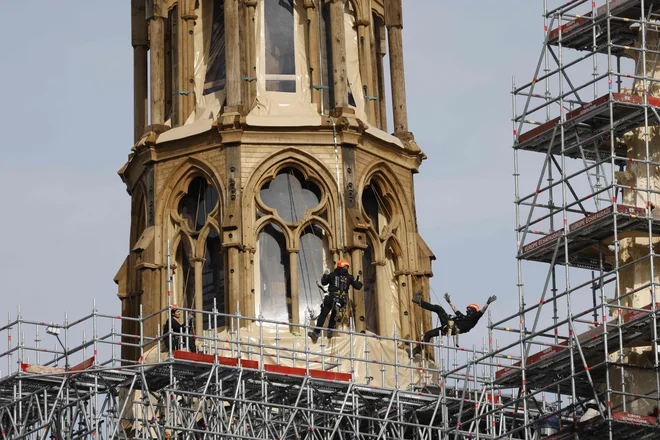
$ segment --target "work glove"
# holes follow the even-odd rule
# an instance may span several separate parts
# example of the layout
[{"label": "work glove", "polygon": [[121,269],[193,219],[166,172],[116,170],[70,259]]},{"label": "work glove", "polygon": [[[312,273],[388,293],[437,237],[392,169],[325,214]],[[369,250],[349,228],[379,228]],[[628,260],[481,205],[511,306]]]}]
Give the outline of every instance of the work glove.
[{"label": "work glove", "polygon": [[360,275],[358,275],[356,279],[357,282],[358,280],[358,283],[360,279]]},{"label": "work glove", "polygon": [[451,303],[450,295],[447,293],[445,293],[444,296],[445,300],[449,303]]},{"label": "work glove", "polygon": [[326,269],[323,274],[324,275],[326,276],[330,274],[329,270],[327,269]]},{"label": "work glove", "polygon": [[497,300],[497,297],[495,295],[488,297],[487,303],[489,304]]}]

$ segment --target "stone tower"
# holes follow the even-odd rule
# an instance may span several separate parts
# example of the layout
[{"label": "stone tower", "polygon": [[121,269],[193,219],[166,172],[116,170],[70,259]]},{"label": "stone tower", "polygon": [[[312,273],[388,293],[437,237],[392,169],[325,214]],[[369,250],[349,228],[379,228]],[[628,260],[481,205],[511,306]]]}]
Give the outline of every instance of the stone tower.
[{"label": "stone tower", "polygon": [[[132,200],[129,252],[116,277],[124,316],[148,315],[167,307],[167,249],[170,245],[173,304],[210,311],[215,304],[220,312],[301,324],[318,311],[321,297],[315,283],[340,257],[350,260],[352,274],[361,274],[365,290],[353,293],[351,308],[357,330],[392,336],[395,326],[400,336],[414,338],[430,326],[430,319],[411,307],[411,297],[417,289],[428,290],[433,255],[418,233],[415,215],[414,176],[425,157],[408,129],[403,58],[401,0],[132,0],[132,43],[134,50],[134,96],[135,142],[126,164],[118,171]],[[203,314],[195,314],[195,333],[207,327]],[[394,124],[393,134],[388,133],[387,114],[391,108]],[[137,328],[125,321],[123,334],[136,334]],[[157,332],[156,323],[144,329],[151,336]],[[391,84],[384,82],[389,61]],[[391,89],[391,104],[386,101],[386,89]],[[136,356],[128,348],[124,356]]]}]

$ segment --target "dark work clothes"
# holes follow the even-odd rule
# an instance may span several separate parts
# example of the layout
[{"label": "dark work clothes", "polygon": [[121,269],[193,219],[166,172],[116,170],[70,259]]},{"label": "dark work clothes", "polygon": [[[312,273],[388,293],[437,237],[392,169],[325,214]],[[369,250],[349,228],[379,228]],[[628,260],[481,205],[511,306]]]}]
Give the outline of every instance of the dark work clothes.
[{"label": "dark work clothes", "polygon": [[[441,326],[425,333],[423,337],[423,342],[428,342],[433,338],[442,335],[446,335],[449,330],[448,324],[450,320],[454,320],[454,327],[459,330],[459,334],[467,333],[473,328],[475,327],[479,320],[483,316],[483,312],[472,312],[465,314],[459,311],[457,311],[455,316],[449,316],[442,306],[429,303],[422,300],[421,305],[422,308],[436,313],[440,320]],[[414,351],[416,353],[421,352],[422,346],[418,345]]]},{"label": "dark work clothes", "polygon": [[[339,303],[341,309],[347,305],[347,297],[349,286],[357,290],[362,289],[363,284],[355,279],[345,268],[336,268],[332,273],[324,274],[321,279],[321,284],[328,287],[328,295],[325,296],[321,308],[321,312],[317,319],[316,327],[323,327],[328,314],[330,313],[330,320],[328,326],[329,329],[335,329],[336,321],[337,308],[335,308],[335,302]],[[320,330],[316,329],[314,333],[320,333]]]},{"label": "dark work clothes", "polygon": [[[196,352],[196,348],[194,338],[190,335],[181,336],[180,334],[184,334],[191,331],[190,327],[187,328],[174,318],[172,321],[172,333],[171,338],[174,346],[173,349],[176,350],[186,349],[186,338],[188,346],[187,349],[191,352]],[[164,342],[166,349],[169,350],[170,336],[166,334],[170,331],[170,321],[168,320],[163,328]]]},{"label": "dark work clothes", "polygon": [[328,292],[331,294],[339,292],[347,293],[350,285],[357,290],[362,289],[363,285],[360,281],[355,280],[353,276],[349,274],[347,269],[343,268],[336,268],[334,271],[328,274],[324,274],[321,279],[321,284],[328,287]]},{"label": "dark work clothes", "polygon": [[479,320],[483,316],[483,312],[471,312],[467,314],[457,311],[454,317],[448,315],[442,306],[431,304],[421,300],[421,308],[435,312],[439,317],[441,324],[440,331],[441,329],[444,336],[448,331],[447,325],[450,320],[454,320],[454,325],[459,331],[459,333],[466,333],[476,326]]}]

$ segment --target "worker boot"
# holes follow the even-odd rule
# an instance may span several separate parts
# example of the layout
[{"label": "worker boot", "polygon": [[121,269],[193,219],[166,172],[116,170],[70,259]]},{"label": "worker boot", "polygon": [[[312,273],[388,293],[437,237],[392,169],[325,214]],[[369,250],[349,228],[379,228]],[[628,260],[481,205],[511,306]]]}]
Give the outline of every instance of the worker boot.
[{"label": "worker boot", "polygon": [[314,331],[310,331],[309,330],[308,335],[311,339],[313,343],[317,343],[319,335]]},{"label": "worker boot", "polygon": [[413,297],[412,301],[414,304],[421,305],[422,295],[423,293],[421,289],[420,291],[416,292],[415,296]]}]

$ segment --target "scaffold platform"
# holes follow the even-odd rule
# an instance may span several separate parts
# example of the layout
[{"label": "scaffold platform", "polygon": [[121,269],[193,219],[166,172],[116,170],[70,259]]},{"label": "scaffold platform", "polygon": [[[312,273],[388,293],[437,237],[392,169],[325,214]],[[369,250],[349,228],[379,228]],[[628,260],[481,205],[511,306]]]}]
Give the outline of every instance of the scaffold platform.
[{"label": "scaffold platform", "polygon": [[[607,5],[602,5],[595,9],[595,13],[589,12],[579,16],[575,19],[553,29],[548,35],[548,43],[553,46],[561,45],[565,48],[588,51],[594,51],[594,27],[596,32],[595,51],[601,53],[607,53],[608,42],[607,23]],[[640,17],[647,16],[649,10],[655,10],[660,2],[653,0],[647,0],[643,11],[640,0],[610,0],[610,12],[616,19],[610,21],[610,41],[616,45],[610,50],[615,56],[625,51],[625,46],[632,46],[639,37],[639,33],[635,26]]]},{"label": "scaffold platform", "polygon": [[[564,236],[564,229],[558,230],[530,243],[523,246],[518,257],[523,260],[550,263],[559,264],[566,264],[566,251],[563,240],[565,236],[568,247],[568,264],[574,267],[599,270],[602,264],[604,270],[612,270],[612,263],[606,259],[601,257],[601,250],[599,244],[614,237],[614,227],[616,214],[616,229],[619,234],[627,231],[648,232],[649,225],[646,209],[627,205],[617,204],[615,214],[613,205],[591,214],[570,224],[568,228],[568,234]],[[652,218],[652,228],[660,227],[660,220]],[[608,256],[609,251],[603,253]]]},{"label": "scaffold platform", "polygon": [[612,411],[612,418],[608,421],[598,416],[583,422],[568,426],[557,433],[545,438],[545,440],[567,440],[576,438],[583,439],[591,439],[596,440],[608,438],[611,421],[613,439],[633,439],[638,440],[657,439],[660,435],[660,430],[655,417],[632,414],[627,412],[619,411]]},{"label": "scaffold platform", "polygon": [[[599,154],[609,158],[611,152],[610,141],[602,142],[610,133],[610,128],[614,130],[615,137],[619,137],[625,133],[644,124],[644,101],[641,96],[623,93],[614,93],[603,96],[566,113],[564,128],[563,150],[560,132],[560,117],[555,118],[519,135],[515,148],[521,150],[547,153],[549,149],[551,154],[559,155],[563,153],[566,157],[579,158],[596,159]],[[660,109],[660,98],[648,97],[648,105]],[[619,146],[615,151],[615,155],[626,157],[626,149]],[[610,125],[610,103],[612,105],[613,121]],[[594,149],[594,144],[598,145],[598,149]]]},{"label": "scaffold platform", "polygon": [[[568,379],[585,373],[587,369],[596,383],[605,372],[603,357],[605,351],[605,337],[603,324],[577,336],[577,340],[584,356],[587,368],[584,365],[576,346],[573,355],[574,372],[571,368],[571,354],[568,340],[531,355],[527,358],[526,367],[526,379],[527,387],[531,389],[541,389],[557,383],[564,392],[571,394],[572,385]],[[610,353],[618,350],[622,346],[629,347],[640,343],[651,345],[653,338],[653,330],[651,325],[653,318],[651,311],[653,305],[649,304],[643,309],[630,311],[623,316],[623,323],[619,325],[614,323],[607,323],[607,352]],[[504,387],[515,387],[522,383],[521,363],[517,362],[511,367],[507,367],[497,371],[495,377],[495,384]],[[588,398],[593,395],[593,390],[587,380],[575,380],[576,395]],[[656,310],[660,310],[660,303],[656,303]]]}]

